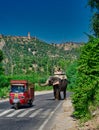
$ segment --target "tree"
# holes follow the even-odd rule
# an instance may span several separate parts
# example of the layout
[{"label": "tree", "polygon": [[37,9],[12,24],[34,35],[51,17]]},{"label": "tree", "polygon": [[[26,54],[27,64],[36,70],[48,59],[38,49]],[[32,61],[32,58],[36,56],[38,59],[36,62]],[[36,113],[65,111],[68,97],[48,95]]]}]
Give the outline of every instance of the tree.
[{"label": "tree", "polygon": [[3,58],[3,54],[1,50],[0,51],[0,76],[3,72],[2,63]]},{"label": "tree", "polygon": [[99,37],[99,0],[88,0],[88,4],[91,8],[92,10],[93,8],[93,12],[92,23],[92,28],[94,32],[94,35],[97,37]]},{"label": "tree", "polygon": [[5,75],[4,76],[3,70],[4,72],[2,64],[3,58],[3,53],[0,49],[0,97],[3,97],[7,95],[9,82]]},{"label": "tree", "polygon": [[66,73],[69,80],[68,88],[71,89],[72,89],[72,92],[74,90],[76,86],[77,74],[77,60],[76,60],[71,63],[70,64],[67,69],[67,73]]},{"label": "tree", "polygon": [[74,115],[78,118],[84,118],[89,119],[87,118],[91,117],[91,111],[93,111],[92,109],[93,105],[94,107],[98,107],[99,105],[99,55],[98,57],[99,51],[99,38],[93,38],[83,47],[82,52],[78,61],[78,66],[77,71],[78,69],[77,78],[77,82],[76,80],[77,88],[76,86],[75,91],[73,97],[73,102],[75,110]]},{"label": "tree", "polygon": [[92,8],[94,8],[99,9],[99,0],[88,0],[88,5]]},{"label": "tree", "polygon": [[1,50],[0,51],[0,63],[3,59],[3,54]]}]

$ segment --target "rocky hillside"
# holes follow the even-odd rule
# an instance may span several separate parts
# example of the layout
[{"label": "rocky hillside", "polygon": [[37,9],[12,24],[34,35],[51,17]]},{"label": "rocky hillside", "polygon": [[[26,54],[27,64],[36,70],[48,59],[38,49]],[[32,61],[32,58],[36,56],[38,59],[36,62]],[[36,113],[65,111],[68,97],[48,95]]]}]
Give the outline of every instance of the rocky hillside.
[{"label": "rocky hillside", "polygon": [[70,42],[64,42],[66,43],[58,44],[52,44],[52,45],[57,47],[61,49],[65,49],[63,50],[68,51],[69,49],[69,51],[73,49],[76,49],[83,45],[83,43]]},{"label": "rocky hillside", "polygon": [[25,73],[25,74],[33,72],[42,72],[51,73],[53,69],[51,69],[55,66],[61,65],[64,61],[64,65],[67,61],[72,61],[78,58],[79,54],[79,49],[81,45],[81,44],[72,43],[56,44],[49,44],[43,41],[42,41],[35,37],[29,37],[31,36],[26,37],[18,36],[8,36],[0,35],[0,48],[3,52],[4,54],[4,59],[3,63],[5,72],[7,75],[10,74],[14,74]]}]

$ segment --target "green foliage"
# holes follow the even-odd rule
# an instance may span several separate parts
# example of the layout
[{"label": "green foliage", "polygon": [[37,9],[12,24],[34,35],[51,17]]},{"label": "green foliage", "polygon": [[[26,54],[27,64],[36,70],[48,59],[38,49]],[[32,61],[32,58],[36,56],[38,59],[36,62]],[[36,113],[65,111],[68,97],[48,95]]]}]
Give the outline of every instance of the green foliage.
[{"label": "green foliage", "polygon": [[75,111],[74,112],[75,117],[80,118],[85,118],[87,119],[91,117],[91,110],[92,112],[91,106],[95,106],[95,107],[99,106],[99,38],[91,38],[91,40],[83,47],[81,55],[78,61],[77,76],[76,86],[73,97],[73,103]]},{"label": "green foliage", "polygon": [[76,86],[77,74],[77,61],[75,60],[74,62],[70,63],[66,72],[68,73],[66,73],[69,81],[68,88],[68,89],[73,91],[74,90]]},{"label": "green foliage", "polygon": [[92,7],[90,8],[94,8],[99,9],[99,1],[97,0],[88,0],[88,5]]},{"label": "green foliage", "polygon": [[93,17],[92,18],[92,27],[94,31],[95,36],[99,38],[99,13],[94,13]]},{"label": "green foliage", "polygon": [[93,13],[94,11],[93,16],[91,21],[92,23],[92,28],[94,32],[94,34],[98,39],[99,37],[99,0],[88,0],[88,5],[93,9],[94,9]]},{"label": "green foliage", "polygon": [[3,59],[3,53],[0,49],[0,97],[3,98],[1,97],[6,97],[8,90],[8,84],[9,86],[8,79],[4,76],[3,71],[2,61]]},{"label": "green foliage", "polygon": [[[37,39],[35,39],[31,37],[31,39],[20,37],[7,36],[3,36],[3,40],[5,41],[5,44],[3,48],[4,58],[3,66],[4,66],[6,76],[7,75],[17,75],[24,74],[28,75],[34,73],[39,73],[45,75],[52,75],[54,66],[60,65],[64,70],[66,67],[65,63],[69,60],[69,61],[71,60],[72,61],[74,57],[78,57],[79,53],[76,48],[71,50],[65,50],[62,48],[57,47],[59,46],[55,46],[51,44],[48,44],[44,42]],[[81,45],[77,45],[78,49],[80,46]]]},{"label": "green foliage", "polygon": [[8,96],[9,87],[7,86],[9,86],[9,82],[8,78],[3,75],[0,75],[0,98],[3,98]]},{"label": "green foliage", "polygon": [[3,75],[0,75],[0,88],[5,87],[6,87],[10,84],[7,82],[9,82],[7,78]]},{"label": "green foliage", "polygon": [[24,74],[18,75],[9,76],[9,79],[12,80],[26,80],[32,83],[37,83],[39,79],[39,75],[36,73],[32,73],[34,74],[26,75],[22,75]]},{"label": "green foliage", "polygon": [[2,61],[3,59],[3,53],[0,49],[0,75],[4,74],[3,73]]},{"label": "green foliage", "polygon": [[3,59],[3,54],[1,50],[0,51],[0,63]]},{"label": "green foliage", "polygon": [[9,87],[4,87],[0,89],[0,98],[7,98],[9,95]]}]

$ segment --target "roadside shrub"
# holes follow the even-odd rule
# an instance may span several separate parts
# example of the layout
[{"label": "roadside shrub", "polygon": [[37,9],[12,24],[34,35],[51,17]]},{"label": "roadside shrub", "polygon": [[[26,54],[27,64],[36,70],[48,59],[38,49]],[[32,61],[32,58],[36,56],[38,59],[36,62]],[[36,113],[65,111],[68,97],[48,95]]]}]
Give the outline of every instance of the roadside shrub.
[{"label": "roadside shrub", "polygon": [[71,92],[72,91],[74,90],[76,86],[77,74],[77,60],[74,61],[74,62],[69,65],[67,69],[67,73],[66,73],[68,78],[69,84],[68,83],[68,88]]},{"label": "roadside shrub", "polygon": [[9,86],[9,82],[7,77],[3,75],[0,75],[0,98],[3,98],[8,96],[9,87],[7,86]]},{"label": "roadside shrub", "polygon": [[9,87],[2,87],[4,88],[0,89],[0,98],[7,98],[9,95]]},{"label": "roadside shrub", "polygon": [[77,71],[78,71],[77,75],[77,79],[76,83],[77,85],[75,89],[74,94],[72,98],[75,112],[74,110],[74,116],[81,119],[84,118],[87,120],[88,119],[91,117],[91,106],[99,107],[99,38],[91,38],[91,40],[82,48],[82,52],[80,57],[78,61],[78,66]]},{"label": "roadside shrub", "polygon": [[7,87],[9,84],[9,82],[6,76],[2,75],[0,75],[0,89],[4,87]]},{"label": "roadside shrub", "polygon": [[23,75],[17,75],[9,76],[9,79],[12,80],[26,80],[32,83],[34,83],[38,82],[39,75],[35,73],[28,75],[21,74]]}]

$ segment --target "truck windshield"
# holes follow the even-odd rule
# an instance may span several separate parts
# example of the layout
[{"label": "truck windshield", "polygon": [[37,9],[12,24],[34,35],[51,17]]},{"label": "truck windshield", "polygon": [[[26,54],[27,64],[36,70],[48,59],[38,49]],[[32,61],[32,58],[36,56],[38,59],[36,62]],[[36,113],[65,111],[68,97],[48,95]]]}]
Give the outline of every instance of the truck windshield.
[{"label": "truck windshield", "polygon": [[11,88],[11,92],[24,92],[25,91],[25,87],[23,86],[16,85],[12,85]]}]

